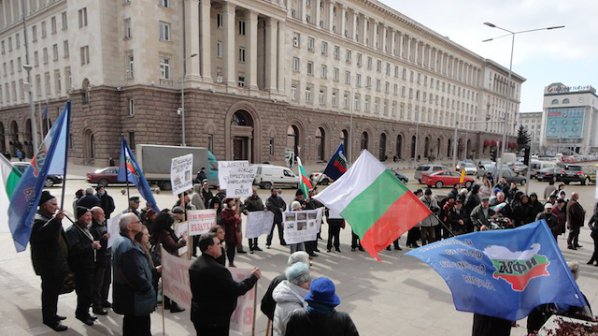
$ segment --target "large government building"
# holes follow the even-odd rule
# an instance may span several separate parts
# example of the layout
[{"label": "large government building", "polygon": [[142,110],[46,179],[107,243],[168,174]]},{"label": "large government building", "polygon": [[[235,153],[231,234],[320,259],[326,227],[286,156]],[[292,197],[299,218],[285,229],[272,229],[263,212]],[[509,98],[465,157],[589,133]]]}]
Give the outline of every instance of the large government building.
[{"label": "large government building", "polygon": [[441,159],[452,158],[454,131],[458,127],[458,158],[489,156],[489,146],[495,146],[505,132],[514,136],[521,88],[525,79],[491,60],[482,57],[378,1],[362,0],[97,0],[0,0],[0,152],[14,153],[18,147],[32,153],[32,115],[28,94],[31,89],[38,132],[44,135],[66,100],[73,100],[70,154],[74,162],[101,165],[119,154],[119,135],[123,133],[132,145],[144,143],[209,147],[220,160],[246,159],[255,162],[279,162],[292,150],[305,161],[327,160],[340,142],[344,142],[351,158],[364,147],[382,160]]}]

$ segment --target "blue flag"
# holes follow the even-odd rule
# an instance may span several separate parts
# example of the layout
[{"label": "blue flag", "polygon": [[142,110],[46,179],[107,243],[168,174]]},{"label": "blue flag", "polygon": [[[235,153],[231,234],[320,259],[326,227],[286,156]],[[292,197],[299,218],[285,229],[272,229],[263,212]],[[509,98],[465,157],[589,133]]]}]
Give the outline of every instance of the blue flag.
[{"label": "blue flag", "polygon": [[415,257],[428,264],[445,280],[451,290],[455,307],[459,311],[471,312],[513,321],[521,319],[528,315],[532,309],[541,304],[554,303],[561,309],[566,309],[572,306],[584,307],[586,303],[545,221],[541,220],[515,229],[477,232],[459,236],[424,246],[409,252],[408,256]]},{"label": "blue flag", "polygon": [[344,145],[341,143],[338,147],[335,153],[331,158],[328,163],[323,173],[332,179],[336,180],[342,176],[347,170],[347,158],[346,160]]},{"label": "blue flag", "polygon": [[40,146],[39,151],[33,159],[30,165],[26,170],[20,180],[12,196],[8,212],[10,229],[17,252],[21,252],[25,250],[30,238],[34,218],[47,176],[52,167],[65,167],[66,163],[66,144],[70,126],[71,102],[67,101],[64,110],[60,115]]},{"label": "blue flag", "polygon": [[119,182],[127,182],[136,185],[138,190],[142,197],[146,200],[149,207],[157,213],[160,211],[157,205],[151,190],[147,181],[124,137],[121,138],[121,150],[119,166],[119,172],[117,178]]}]

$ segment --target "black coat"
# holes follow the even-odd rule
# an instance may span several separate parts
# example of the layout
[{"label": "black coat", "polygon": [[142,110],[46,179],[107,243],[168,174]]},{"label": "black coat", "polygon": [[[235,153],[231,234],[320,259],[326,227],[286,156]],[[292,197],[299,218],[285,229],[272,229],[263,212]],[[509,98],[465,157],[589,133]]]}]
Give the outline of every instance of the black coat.
[{"label": "black coat", "polygon": [[267,316],[269,320],[273,321],[276,306],[276,302],[273,298],[273,292],[276,287],[283,281],[287,279],[285,274],[281,274],[272,279],[272,280],[261,301],[260,310]]},{"label": "black coat", "polygon": [[243,295],[251,289],[257,283],[257,278],[253,275],[246,279],[240,282],[234,281],[230,271],[220,264],[212,257],[203,253],[202,256],[196,259],[189,268],[189,272],[192,295],[191,312],[191,320],[202,325],[208,325],[222,327],[228,327],[230,324],[230,318],[236,307],[238,297]]},{"label": "black coat", "polygon": [[93,221],[91,226],[90,231],[95,240],[99,241],[101,245],[101,249],[96,251],[96,266],[103,268],[107,267],[110,263],[111,253],[111,249],[108,248],[108,238],[104,238],[104,236],[107,232],[107,227],[105,222],[102,226],[97,221]]},{"label": "black coat", "polygon": [[66,235],[69,251],[68,261],[72,271],[75,273],[93,272],[95,260],[94,259],[94,250],[92,246],[92,241],[80,228],[76,227],[76,224],[72,224],[66,231]]},{"label": "black coat", "polygon": [[278,196],[274,197],[271,196],[267,199],[266,204],[266,208],[270,211],[274,213],[274,223],[283,223],[282,212],[285,211],[280,209],[286,209],[286,204],[282,197]]},{"label": "black coat", "polygon": [[288,321],[285,336],[303,336],[307,335],[312,336],[358,336],[359,334],[356,327],[348,314],[341,312],[334,311],[330,314],[326,315],[315,313],[308,313],[304,310],[300,310],[293,313]]},{"label": "black coat", "polygon": [[102,196],[98,196],[101,202],[100,207],[104,210],[105,218],[109,219],[111,215],[114,211],[115,210],[115,206],[113,198],[105,192]]},{"label": "black coat", "polygon": [[86,195],[82,197],[77,201],[77,205],[81,207],[86,207],[84,208],[90,209],[96,206],[101,206],[101,202],[99,198],[95,195]]},{"label": "black coat", "polygon": [[54,218],[47,217],[43,214],[39,212],[35,216],[30,239],[31,253],[31,257],[34,270],[37,275],[50,276],[65,276],[69,271],[67,260],[68,250],[66,236],[61,221]]}]

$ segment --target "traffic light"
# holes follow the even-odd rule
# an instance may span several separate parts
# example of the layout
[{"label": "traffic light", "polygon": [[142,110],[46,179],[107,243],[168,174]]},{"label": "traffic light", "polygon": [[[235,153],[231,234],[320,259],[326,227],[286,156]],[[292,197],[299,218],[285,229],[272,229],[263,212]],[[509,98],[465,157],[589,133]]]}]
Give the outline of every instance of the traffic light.
[{"label": "traffic light", "polygon": [[490,156],[492,161],[496,162],[497,160],[497,149],[495,148],[491,148],[490,151]]},{"label": "traffic light", "polygon": [[531,153],[530,147],[531,146],[527,145],[523,147],[524,153],[524,162],[523,160],[524,165],[528,166],[529,168],[530,158],[530,151]]}]

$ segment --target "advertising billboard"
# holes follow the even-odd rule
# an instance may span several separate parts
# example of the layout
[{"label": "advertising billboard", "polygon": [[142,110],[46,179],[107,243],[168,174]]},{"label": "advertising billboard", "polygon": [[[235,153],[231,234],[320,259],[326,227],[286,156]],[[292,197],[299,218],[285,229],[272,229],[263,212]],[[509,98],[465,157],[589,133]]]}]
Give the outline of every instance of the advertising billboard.
[{"label": "advertising billboard", "polygon": [[551,108],[547,109],[546,128],[546,139],[581,139],[583,133],[585,112],[583,107],[573,107],[569,108]]}]

